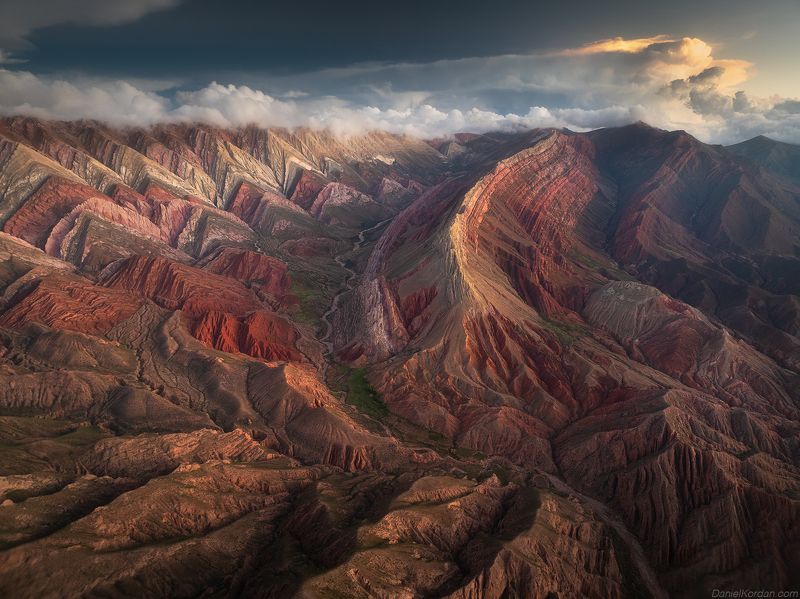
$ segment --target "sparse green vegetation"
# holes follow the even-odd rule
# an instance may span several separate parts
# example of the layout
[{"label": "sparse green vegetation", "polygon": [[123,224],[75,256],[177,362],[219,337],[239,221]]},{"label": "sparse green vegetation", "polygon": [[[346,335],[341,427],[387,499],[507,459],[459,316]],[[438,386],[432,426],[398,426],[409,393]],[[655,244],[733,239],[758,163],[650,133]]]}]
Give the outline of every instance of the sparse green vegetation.
[{"label": "sparse green vegetation", "polygon": [[446,436],[438,432],[432,430],[427,432],[427,435],[430,442],[436,445],[450,445],[450,440]]},{"label": "sparse green vegetation", "polygon": [[568,253],[570,258],[576,262],[585,266],[592,269],[597,270],[605,265],[591,257],[578,251],[573,250]]},{"label": "sparse green vegetation", "polygon": [[[421,427],[392,412],[381,400],[378,394],[367,379],[368,369],[364,367],[354,369],[342,364],[334,364],[330,367],[328,379],[332,389],[344,392],[346,396],[346,402],[354,407],[370,420],[386,426],[399,438],[406,442],[431,448],[443,456],[448,455],[455,459],[467,461],[484,460],[487,456],[480,451],[455,445],[451,439],[441,433]],[[368,421],[367,426],[374,429]]]},{"label": "sparse green vegetation", "polygon": [[372,387],[366,378],[367,372],[366,368],[359,368],[351,371],[348,379],[347,402],[353,405],[360,411],[378,421],[383,421],[389,416],[390,412],[386,406],[380,399],[377,392]]},{"label": "sparse green vegetation", "polygon": [[305,284],[293,278],[290,293],[298,298],[299,306],[298,311],[291,315],[293,319],[302,324],[313,325],[319,324],[323,311],[322,306],[324,306],[326,300],[322,292],[317,288]]},{"label": "sparse green vegetation", "polygon": [[566,323],[561,321],[549,319],[544,319],[541,324],[543,328],[555,334],[561,344],[565,346],[570,346],[582,336],[586,333],[585,327],[580,325],[571,323]]},{"label": "sparse green vegetation", "polygon": [[95,426],[80,426],[73,431],[57,438],[57,441],[68,445],[77,446],[86,446],[91,445],[102,438],[105,435],[99,427]]},{"label": "sparse green vegetation", "polygon": [[[392,412],[381,400],[376,390],[372,387],[367,379],[368,369],[364,367],[354,369],[342,364],[331,364],[328,376],[328,382],[335,391],[345,392],[347,403],[354,406],[362,414],[370,420],[386,426],[399,438],[406,442],[431,448],[443,456],[448,455],[456,459],[465,461],[484,460],[487,456],[480,451],[455,445],[451,439],[441,433],[421,427]],[[374,429],[368,421],[367,426]]]}]

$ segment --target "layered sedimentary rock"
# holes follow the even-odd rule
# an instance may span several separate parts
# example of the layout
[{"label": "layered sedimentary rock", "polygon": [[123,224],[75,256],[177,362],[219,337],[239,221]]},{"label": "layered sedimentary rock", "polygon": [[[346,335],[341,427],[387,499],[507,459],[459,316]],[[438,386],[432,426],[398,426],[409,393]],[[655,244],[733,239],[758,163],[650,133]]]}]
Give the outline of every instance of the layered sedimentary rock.
[{"label": "layered sedimentary rock", "polygon": [[321,131],[170,125],[119,130],[97,123],[57,123],[19,117],[0,120],[0,592],[21,598],[53,595],[381,597],[625,597],[706,596],[713,588],[792,588],[800,570],[800,339],[800,199],[793,148],[758,139],[727,150],[641,124],[583,134],[546,130],[423,141],[379,132],[343,138]]},{"label": "layered sedimentary rock", "polygon": [[796,185],[782,179],[767,176],[721,150],[704,145],[682,132],[666,134],[641,124],[617,131],[598,132],[592,135],[604,167],[620,182],[619,196],[623,206],[609,241],[612,257],[638,277],[722,320],[727,326],[748,337],[760,350],[793,369],[798,368],[796,278],[789,274],[800,268],[797,255],[799,210]]},{"label": "layered sedimentary rock", "polygon": [[[532,138],[532,145],[493,166],[481,178],[453,180],[399,214],[377,245],[349,307],[338,314],[336,344],[343,360],[376,360],[373,380],[391,410],[462,445],[562,474],[571,485],[611,504],[637,535],[666,588],[680,594],[690,580],[705,580],[709,587],[742,584],[757,577],[771,587],[792,584],[795,550],[774,553],[769,547],[797,547],[796,450],[798,403],[794,345],[796,295],[777,296],[769,289],[772,273],[750,278],[734,267],[736,252],[758,257],[753,264],[795,260],[798,189],[766,179],[725,154],[683,137],[638,126],[583,136],[552,133]],[[684,288],[675,293],[677,279],[691,288],[693,271],[706,273],[706,285],[726,283],[743,291],[723,297],[727,309],[705,303]],[[753,329],[742,316],[752,297],[762,297],[776,319]],[[718,528],[711,552],[705,534],[722,513],[748,514]],[[785,525],[764,527],[765,514],[775,511]],[[764,213],[764,221],[745,217],[742,205]],[[628,281],[636,276],[663,289]],[[697,307],[665,295],[672,292]]]},{"label": "layered sedimentary rock", "polygon": [[230,248],[223,248],[211,256],[204,265],[205,269],[211,272],[228,276],[246,283],[250,283],[257,286],[264,292],[274,296],[279,299],[286,294],[291,285],[291,279],[287,272],[287,264],[281,260],[253,251]]}]

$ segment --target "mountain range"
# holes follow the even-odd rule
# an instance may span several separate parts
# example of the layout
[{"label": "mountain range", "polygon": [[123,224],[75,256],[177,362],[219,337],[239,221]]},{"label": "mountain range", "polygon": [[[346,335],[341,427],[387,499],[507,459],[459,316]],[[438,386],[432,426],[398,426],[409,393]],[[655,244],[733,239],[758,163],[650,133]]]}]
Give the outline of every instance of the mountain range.
[{"label": "mountain range", "polygon": [[309,129],[222,129],[192,123],[121,129],[90,121],[60,122],[11,116],[0,120],[0,593],[9,597],[452,597],[709,597],[713,589],[786,589],[800,586],[800,147],[760,137],[729,147],[706,145],[683,131],[667,132],[642,123],[582,133],[553,129],[422,139],[385,133],[345,136]]}]

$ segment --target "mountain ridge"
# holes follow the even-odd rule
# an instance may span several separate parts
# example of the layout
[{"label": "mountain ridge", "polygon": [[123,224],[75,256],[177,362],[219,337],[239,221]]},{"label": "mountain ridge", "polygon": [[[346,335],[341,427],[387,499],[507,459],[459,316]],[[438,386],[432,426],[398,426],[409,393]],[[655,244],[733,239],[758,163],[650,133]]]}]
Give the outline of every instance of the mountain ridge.
[{"label": "mountain ridge", "polygon": [[783,153],[775,164],[640,123],[583,133],[549,129],[426,140],[381,133],[345,138],[313,130],[222,129],[189,124],[117,130],[98,123],[56,123],[18,117],[0,120],[0,424],[7,458],[0,461],[4,497],[0,590],[31,597],[62,584],[67,596],[125,590],[142,596],[195,595],[206,588],[248,596],[407,596],[492,597],[559,592],[569,596],[701,596],[713,588],[788,587],[797,583],[800,509],[800,185],[778,169],[794,155]]}]

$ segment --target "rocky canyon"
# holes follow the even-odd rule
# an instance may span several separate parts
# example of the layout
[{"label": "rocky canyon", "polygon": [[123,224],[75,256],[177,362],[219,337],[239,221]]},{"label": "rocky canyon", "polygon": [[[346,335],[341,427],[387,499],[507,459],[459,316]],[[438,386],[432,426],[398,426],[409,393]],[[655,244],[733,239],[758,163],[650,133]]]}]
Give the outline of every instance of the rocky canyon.
[{"label": "rocky canyon", "polygon": [[540,598],[710,597],[714,589],[800,589],[800,147],[761,137],[731,146],[704,144],[684,131],[664,131],[643,123],[579,133],[561,128],[423,138],[380,132],[340,135],[317,129],[222,128],[193,123],[118,128],[94,121],[57,121],[18,116],[0,118],[0,597],[59,597]]}]

